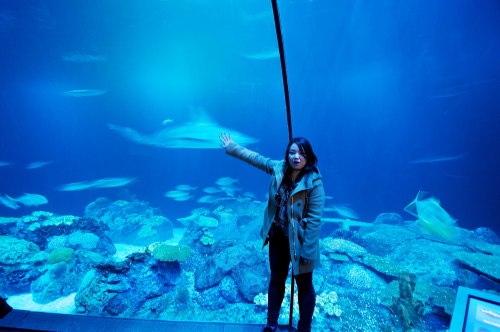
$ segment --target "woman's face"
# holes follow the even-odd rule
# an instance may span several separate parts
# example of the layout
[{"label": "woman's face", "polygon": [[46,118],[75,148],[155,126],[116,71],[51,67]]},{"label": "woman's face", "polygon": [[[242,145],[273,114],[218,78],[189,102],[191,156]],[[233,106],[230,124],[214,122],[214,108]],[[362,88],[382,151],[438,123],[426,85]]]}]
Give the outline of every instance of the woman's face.
[{"label": "woman's face", "polygon": [[293,143],[290,147],[288,155],[288,161],[291,168],[295,171],[299,171],[303,169],[306,166],[307,160],[305,156],[301,151],[297,144]]}]

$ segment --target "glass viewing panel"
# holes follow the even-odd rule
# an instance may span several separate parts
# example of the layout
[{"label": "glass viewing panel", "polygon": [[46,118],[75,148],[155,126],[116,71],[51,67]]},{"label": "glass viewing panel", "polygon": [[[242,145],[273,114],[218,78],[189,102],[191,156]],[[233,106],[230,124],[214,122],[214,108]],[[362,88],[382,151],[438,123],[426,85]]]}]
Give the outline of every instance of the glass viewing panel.
[{"label": "glass viewing panel", "polygon": [[[16,309],[97,316],[193,321],[265,323],[270,272],[267,247],[263,249],[260,234],[270,175],[225,154],[218,138],[222,132],[230,133],[235,141],[271,159],[283,159],[288,138],[282,77],[271,1],[79,1],[36,1],[0,1],[0,263],[1,295]],[[294,136],[308,137],[317,155],[326,193],[320,238],[321,265],[314,273],[313,282],[317,296],[312,330],[382,330],[386,329],[445,330],[449,325],[458,285],[500,293],[496,259],[500,253],[496,207],[500,189],[498,150],[500,69],[498,36],[500,7],[495,0],[475,3],[449,1],[408,3],[310,0],[279,2],[290,92]],[[291,286],[288,278],[279,323],[288,323]],[[300,314],[295,293],[294,326]]]}]

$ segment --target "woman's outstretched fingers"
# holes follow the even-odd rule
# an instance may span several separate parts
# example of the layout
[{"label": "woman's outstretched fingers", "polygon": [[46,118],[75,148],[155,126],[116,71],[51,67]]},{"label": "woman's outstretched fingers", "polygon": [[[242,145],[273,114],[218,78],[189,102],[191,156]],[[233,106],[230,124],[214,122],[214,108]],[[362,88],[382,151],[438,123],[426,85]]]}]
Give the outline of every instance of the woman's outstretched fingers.
[{"label": "woman's outstretched fingers", "polygon": [[232,140],[230,134],[226,133],[221,133],[219,137],[221,141],[222,142],[221,147],[226,148]]}]

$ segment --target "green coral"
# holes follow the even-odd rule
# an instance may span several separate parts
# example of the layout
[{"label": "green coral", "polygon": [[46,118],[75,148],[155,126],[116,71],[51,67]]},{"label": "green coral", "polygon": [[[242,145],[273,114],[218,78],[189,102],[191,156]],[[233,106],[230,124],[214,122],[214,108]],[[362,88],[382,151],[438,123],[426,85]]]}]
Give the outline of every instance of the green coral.
[{"label": "green coral", "polygon": [[70,263],[73,257],[74,250],[71,248],[64,247],[60,248],[55,249],[49,254],[48,259],[48,263],[51,264],[55,264],[61,262],[63,262]]},{"label": "green coral", "polygon": [[214,234],[213,233],[209,231],[205,231],[203,236],[202,236],[200,240],[203,245],[207,246],[212,245],[216,242],[214,238]]},{"label": "green coral", "polygon": [[148,248],[148,252],[150,252],[154,258],[160,261],[170,262],[177,261],[179,262],[184,261],[191,256],[191,251],[190,247],[182,245],[174,245],[166,243],[160,242],[151,244]]}]

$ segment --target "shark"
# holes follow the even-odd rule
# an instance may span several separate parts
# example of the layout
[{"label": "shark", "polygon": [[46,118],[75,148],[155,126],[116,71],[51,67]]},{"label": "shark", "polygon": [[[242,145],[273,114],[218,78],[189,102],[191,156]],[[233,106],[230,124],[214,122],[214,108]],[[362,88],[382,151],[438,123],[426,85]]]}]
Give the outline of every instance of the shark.
[{"label": "shark", "polygon": [[78,191],[96,188],[113,188],[126,186],[134,182],[136,178],[120,177],[111,177],[109,178],[104,178],[96,180],[89,181],[85,181],[69,183],[61,185],[56,190],[63,191]]},{"label": "shark", "polygon": [[335,212],[339,215],[344,218],[351,219],[359,219],[359,217],[357,213],[353,209],[348,207],[349,206],[338,204],[334,204],[333,206],[324,208],[324,212]]},{"label": "shark", "polygon": [[112,124],[108,124],[108,128],[118,133],[127,139],[136,143],[171,149],[211,149],[220,148],[220,144],[219,135],[224,132],[231,133],[231,137],[237,142],[243,146],[256,143],[257,140],[237,131],[227,128],[221,126],[206,115],[200,116],[194,121],[178,124],[179,125],[170,124],[163,129],[150,134],[144,134],[132,128]]}]

